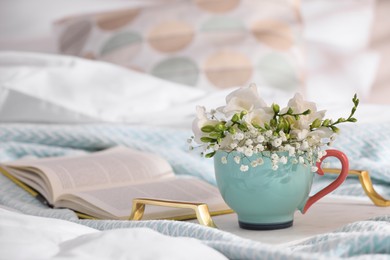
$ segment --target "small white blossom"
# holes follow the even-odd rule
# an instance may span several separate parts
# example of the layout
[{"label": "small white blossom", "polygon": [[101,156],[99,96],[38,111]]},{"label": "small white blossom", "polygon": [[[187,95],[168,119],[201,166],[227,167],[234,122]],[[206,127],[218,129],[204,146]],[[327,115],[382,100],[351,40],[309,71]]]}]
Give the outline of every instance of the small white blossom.
[{"label": "small white blossom", "polygon": [[251,162],[251,166],[253,167],[257,167],[258,166],[258,162],[259,161],[255,160]]},{"label": "small white blossom", "polygon": [[260,144],[257,144],[255,147],[256,150],[260,152],[264,151],[264,146]]},{"label": "small white blossom", "polygon": [[278,160],[279,158],[279,157],[276,153],[272,153],[271,155],[271,159],[274,160]]},{"label": "small white blossom", "polygon": [[318,171],[318,167],[314,166],[312,166],[311,169],[312,172],[317,172]]},{"label": "small white blossom", "polygon": [[301,156],[299,156],[298,160],[300,164],[304,164],[304,158]]},{"label": "small white blossom", "polygon": [[238,134],[237,132],[234,136],[233,134],[233,140],[237,140],[240,141],[244,139],[244,134],[240,132]]},{"label": "small white blossom", "polygon": [[221,157],[221,163],[223,164],[227,164],[227,160],[226,156],[222,156],[224,157]]},{"label": "small white blossom", "polygon": [[303,150],[307,150],[309,147],[309,145],[307,141],[305,140],[304,140],[301,145],[300,149]]},{"label": "small white blossom", "polygon": [[280,156],[279,162],[283,164],[286,164],[288,162],[288,158],[286,156],[282,156],[281,158]]},{"label": "small white blossom", "polygon": [[243,152],[244,150],[244,148],[242,147],[238,147],[235,149],[239,152]]},{"label": "small white blossom", "polygon": [[241,159],[239,156],[235,156],[234,159],[234,160],[238,165],[240,163]]},{"label": "small white blossom", "polygon": [[256,139],[257,141],[257,142],[261,143],[265,141],[265,139],[263,135],[259,135],[259,137],[258,135]]},{"label": "small white blossom", "polygon": [[279,132],[280,137],[282,140],[282,141],[286,142],[284,141],[288,141],[287,140],[286,134],[282,131]]},{"label": "small white blossom", "polygon": [[236,142],[232,142],[230,145],[231,150],[232,149],[235,149],[237,147],[237,143]]},{"label": "small white blossom", "polygon": [[272,130],[267,130],[265,133],[266,137],[271,137],[273,134]]},{"label": "small white blossom", "polygon": [[249,157],[253,155],[253,150],[248,148],[247,147],[244,151],[244,154]]},{"label": "small white blossom", "polygon": [[272,141],[272,146],[276,148],[280,146],[282,143],[282,139],[281,138],[277,138]]},{"label": "small white blossom", "polygon": [[278,168],[279,168],[277,164],[276,164],[272,166],[272,170],[276,171]]},{"label": "small white blossom", "polygon": [[256,160],[258,165],[260,165],[264,164],[264,160],[261,158],[259,158]]},{"label": "small white blossom", "polygon": [[246,140],[245,144],[248,146],[252,144],[254,142],[250,139],[249,139],[247,140]]},{"label": "small white blossom", "polygon": [[292,147],[287,151],[289,152],[289,156],[294,156],[296,152],[294,147]]},{"label": "small white blossom", "polygon": [[249,168],[248,165],[241,165],[240,167],[240,171],[244,172],[248,171]]},{"label": "small white blossom", "polygon": [[217,144],[216,143],[213,147],[213,150],[216,151],[221,147]]}]

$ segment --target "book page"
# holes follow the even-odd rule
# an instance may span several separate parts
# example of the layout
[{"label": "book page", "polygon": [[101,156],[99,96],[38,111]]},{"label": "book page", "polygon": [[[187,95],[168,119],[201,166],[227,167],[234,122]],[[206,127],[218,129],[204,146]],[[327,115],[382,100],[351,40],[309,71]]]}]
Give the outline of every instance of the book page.
[{"label": "book page", "polygon": [[[223,200],[217,188],[203,181],[193,178],[168,178],[163,180],[149,182],[136,185],[124,185],[120,187],[99,190],[80,192],[73,194],[85,202],[77,201],[77,204],[82,204],[91,209],[95,206],[100,208],[100,214],[92,214],[101,218],[109,218],[128,219],[130,215],[132,206],[132,200],[135,198],[150,198],[166,200],[193,202],[207,203],[209,207],[210,211],[217,210],[222,210],[229,209]],[[193,214],[193,211],[186,209],[179,209],[147,205],[144,219],[170,218],[182,214]],[[58,205],[64,206],[72,208],[74,205],[69,205],[70,197],[65,197],[68,201],[63,200],[59,201]],[[109,211],[112,215],[108,214]]]},{"label": "book page", "polygon": [[53,187],[54,199],[61,193],[70,192],[100,188],[112,187],[126,183],[137,183],[170,176],[174,176],[171,166],[162,158],[153,154],[138,151],[123,147],[118,147],[85,155],[49,158],[27,161],[13,162],[6,165],[20,169],[24,168],[27,170],[33,168],[37,169],[44,173],[48,178]]}]

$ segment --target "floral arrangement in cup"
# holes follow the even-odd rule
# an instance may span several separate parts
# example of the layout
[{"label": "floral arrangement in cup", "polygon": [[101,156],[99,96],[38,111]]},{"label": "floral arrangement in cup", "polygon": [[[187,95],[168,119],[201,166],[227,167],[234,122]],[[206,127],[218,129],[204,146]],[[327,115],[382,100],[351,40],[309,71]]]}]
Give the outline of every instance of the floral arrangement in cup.
[{"label": "floral arrangement in cup", "polygon": [[[203,148],[201,155],[211,159],[219,149],[228,153],[235,151],[241,154],[232,157],[237,164],[241,164],[240,171],[248,171],[249,167],[256,167],[264,163],[263,157],[269,157],[272,161],[272,169],[277,170],[280,164],[286,164],[290,159],[293,164],[303,164],[311,166],[313,172],[317,171],[314,163],[320,160],[327,153],[320,148],[331,144],[339,131],[338,124],[358,121],[353,117],[359,103],[356,93],[352,100],[354,105],[349,116],[335,120],[325,118],[325,110],[317,111],[316,103],[305,101],[300,94],[296,94],[288,103],[287,107],[282,108],[277,104],[267,105],[259,96],[256,85],[252,84],[248,87],[241,88],[234,91],[227,96],[225,106],[206,111],[205,107],[197,106],[197,116],[193,123],[192,129],[194,134],[189,140],[191,150],[194,142]],[[250,165],[242,163],[243,158],[248,158],[257,153],[264,155],[251,161]],[[222,156],[221,163],[227,163],[227,156]]]}]

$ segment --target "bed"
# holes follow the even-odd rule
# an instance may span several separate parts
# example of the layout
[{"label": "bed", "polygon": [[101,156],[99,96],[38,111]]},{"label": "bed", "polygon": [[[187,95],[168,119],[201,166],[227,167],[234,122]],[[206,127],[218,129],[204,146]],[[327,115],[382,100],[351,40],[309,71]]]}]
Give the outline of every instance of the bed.
[{"label": "bed", "polygon": [[[135,58],[135,64],[123,64],[116,54],[115,49],[91,60],[91,50],[95,50],[90,43],[79,49],[74,46],[63,48],[60,54],[43,54],[42,50],[23,48],[19,50],[0,52],[0,162],[10,161],[25,157],[45,157],[88,153],[118,145],[123,145],[140,150],[159,154],[169,161],[177,175],[190,175],[216,185],[212,161],[188,152],[186,141],[191,134],[191,123],[194,118],[196,105],[203,105],[209,108],[222,105],[226,96],[234,87],[205,70],[198,81],[194,81],[191,72],[185,80],[168,73],[168,78],[152,69],[146,73],[149,67]],[[369,219],[364,218],[327,232],[288,243],[273,245],[249,239],[218,229],[207,227],[191,222],[160,220],[144,221],[80,220],[72,210],[49,208],[20,188],[4,176],[0,175],[0,259],[217,259],[307,259],[340,258],[363,259],[367,258],[386,259],[390,258],[390,208],[384,213]],[[344,125],[334,147],[348,154],[352,169],[369,170],[376,191],[386,199],[390,199],[390,162],[390,123],[389,106],[363,102],[356,115],[359,121],[356,125]],[[351,104],[338,101],[351,97],[351,93],[357,92],[364,97],[370,90],[373,74],[377,66],[375,55],[370,56],[366,50],[355,46],[354,53],[363,59],[354,59],[355,63],[368,68],[365,75],[355,74],[360,70],[358,65],[349,75],[361,76],[360,85],[353,89],[351,81],[336,97],[329,89],[330,95],[314,91],[316,83],[326,76],[313,73],[318,78],[312,78],[305,91],[317,104],[319,108],[327,109],[328,117],[338,117],[349,112]],[[254,73],[252,80],[260,80],[259,91],[266,102],[286,104],[292,93],[299,90],[301,77],[286,76],[282,82],[270,77]],[[334,194],[340,197],[361,199],[367,197],[358,179],[351,176]],[[56,22],[57,33],[63,33],[69,24],[80,21],[80,16],[69,20],[68,13],[66,18]],[[315,180],[314,191],[334,179],[333,174]],[[104,9],[103,4],[100,8],[88,9],[87,21],[96,19],[96,13]],[[272,82],[277,86],[283,86],[288,79],[293,88],[271,87],[266,83]],[[238,84],[247,70],[243,69],[237,78]],[[293,63],[296,72],[302,68],[300,63]],[[338,76],[333,74],[333,84],[340,83]],[[156,14],[153,10],[146,11],[146,16]],[[372,1],[364,1],[364,11]],[[113,8],[123,7],[123,3],[117,3]],[[299,23],[292,24],[299,33]],[[118,54],[130,55],[134,53],[125,51]],[[288,59],[299,60],[295,54]],[[230,39],[236,39],[234,34],[229,34]],[[5,50],[14,49],[5,44]],[[283,43],[275,48],[284,48]],[[96,31],[92,36],[100,36]]]}]

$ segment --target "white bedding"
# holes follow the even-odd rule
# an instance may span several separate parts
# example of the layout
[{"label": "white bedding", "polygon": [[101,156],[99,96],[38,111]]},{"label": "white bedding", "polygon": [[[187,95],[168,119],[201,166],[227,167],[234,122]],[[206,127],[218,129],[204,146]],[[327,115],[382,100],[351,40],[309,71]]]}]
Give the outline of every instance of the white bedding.
[{"label": "white bedding", "polygon": [[30,216],[10,211],[0,207],[0,259],[8,260],[27,259],[81,259],[85,260],[90,259],[207,259],[228,259],[215,250],[203,244],[198,240],[190,238],[169,237],[147,228],[117,229],[105,231],[101,231],[81,225],[66,221],[57,219]]},{"label": "white bedding", "polygon": [[[196,105],[204,105],[209,108],[221,105],[230,89],[216,92],[208,92],[163,81],[105,63],[61,56],[11,52],[1,52],[0,57],[0,133],[2,143],[0,151],[0,158],[12,159],[11,150],[18,156],[34,153],[44,155],[72,152],[78,149],[90,150],[120,143],[142,149],[153,149],[157,152],[168,154],[179,170],[198,172],[200,178],[209,178],[204,163],[187,155],[185,162],[178,160],[180,142],[185,140],[181,132],[129,128],[116,124],[110,128],[110,124],[71,127],[38,125],[33,123],[81,123],[104,122],[142,125],[181,127],[188,130],[193,119]],[[202,234],[213,234],[213,240],[203,239],[203,244],[193,239],[168,237],[151,230],[135,228],[100,231],[63,220],[40,218],[0,209],[0,259],[89,259],[118,259],[123,256],[133,259],[202,259],[223,259],[224,257],[206,244],[231,256],[240,253],[249,255],[253,252],[253,258],[265,252],[271,256],[287,257],[290,250],[280,251],[276,248],[241,240],[222,240],[225,235],[213,230],[195,229],[195,233],[188,233],[188,229],[176,228],[175,223],[158,231],[202,238]],[[389,106],[380,106],[372,104],[360,104],[356,116],[363,127],[363,123],[390,122]],[[348,114],[352,104],[350,100],[342,103],[323,102],[316,100],[320,109],[328,109],[327,117],[336,118]],[[264,86],[259,86],[260,93],[268,103],[275,102],[285,105],[290,96],[282,92],[276,92]],[[336,246],[338,240],[333,240],[328,243],[313,243],[311,250],[323,257],[337,253],[324,249],[328,245]],[[388,239],[381,241],[385,246],[390,239],[384,227],[388,226],[388,217],[372,224],[381,228],[381,232],[370,234],[375,238]],[[301,244],[295,258],[310,259],[311,255],[304,253],[311,247]],[[33,207],[35,214],[47,214],[40,204]],[[322,236],[325,239],[340,236],[340,240],[347,236],[332,234]],[[72,138],[68,140],[61,139],[61,133]],[[359,224],[349,232],[359,232]],[[383,252],[374,245],[372,252]],[[7,124],[16,122],[28,122],[33,124]],[[29,203],[22,196],[18,202]],[[22,204],[18,205],[19,209],[27,209]],[[17,207],[8,201],[6,205]],[[62,212],[56,216],[65,218]],[[45,138],[45,133],[54,138]],[[353,248],[359,248],[356,241]],[[4,203],[5,196],[0,199]]]}]

